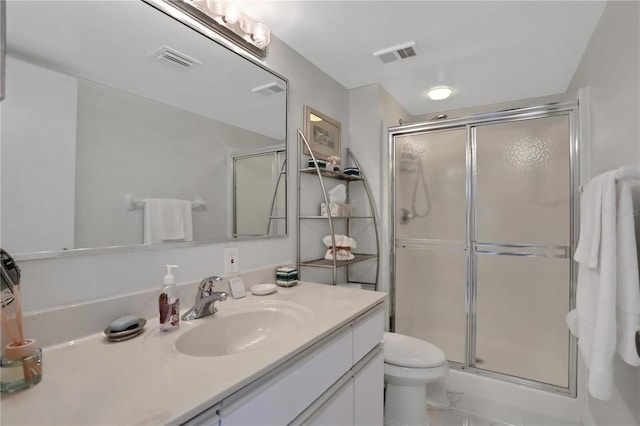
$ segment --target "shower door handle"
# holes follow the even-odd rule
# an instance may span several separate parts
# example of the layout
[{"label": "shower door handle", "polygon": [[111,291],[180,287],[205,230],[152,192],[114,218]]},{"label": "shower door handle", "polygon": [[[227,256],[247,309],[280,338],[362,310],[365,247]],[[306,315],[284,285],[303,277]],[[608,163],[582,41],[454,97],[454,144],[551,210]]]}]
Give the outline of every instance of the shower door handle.
[{"label": "shower door handle", "polygon": [[570,246],[548,246],[538,245],[516,244],[482,243],[475,243],[473,245],[475,253],[481,254],[500,255],[534,257],[559,258],[570,258]]}]

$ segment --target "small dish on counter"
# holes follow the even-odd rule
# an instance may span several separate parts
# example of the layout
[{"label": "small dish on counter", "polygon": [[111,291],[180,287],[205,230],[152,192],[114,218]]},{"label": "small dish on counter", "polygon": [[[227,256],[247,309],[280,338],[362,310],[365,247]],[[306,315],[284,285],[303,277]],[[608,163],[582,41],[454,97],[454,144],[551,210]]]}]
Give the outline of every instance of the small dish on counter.
[{"label": "small dish on counter", "polygon": [[137,336],[142,333],[146,324],[146,319],[141,318],[135,326],[121,331],[115,332],[111,332],[111,327],[107,327],[104,331],[104,333],[110,342],[117,342],[127,340]]},{"label": "small dish on counter", "polygon": [[258,284],[250,287],[250,291],[255,295],[267,295],[275,292],[276,290],[276,285],[274,284]]}]

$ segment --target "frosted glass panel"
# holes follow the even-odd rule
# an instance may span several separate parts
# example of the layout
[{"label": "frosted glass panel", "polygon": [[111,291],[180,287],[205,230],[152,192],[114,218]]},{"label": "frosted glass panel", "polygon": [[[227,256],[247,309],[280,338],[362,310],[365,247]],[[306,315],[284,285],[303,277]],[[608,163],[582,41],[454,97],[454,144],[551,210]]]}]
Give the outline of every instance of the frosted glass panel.
[{"label": "frosted glass panel", "polygon": [[477,255],[476,358],[481,361],[476,367],[488,370],[568,388],[568,364],[570,336],[565,321],[569,308],[569,283],[570,263],[568,259],[487,255]]},{"label": "frosted glass panel", "polygon": [[442,349],[449,360],[463,363],[465,358],[466,313],[465,309],[466,257],[463,249],[458,250],[443,248],[398,248],[396,255],[396,321],[395,328],[397,332],[429,341]]},{"label": "frosted glass panel", "polygon": [[570,241],[569,233],[570,209],[570,165],[569,116],[558,116],[476,127],[477,176],[477,191],[476,240],[480,242],[490,242],[551,245],[568,245]]},{"label": "frosted glass panel", "polygon": [[464,129],[395,137],[396,162],[395,185],[396,202],[395,206],[396,222],[396,238],[402,238],[465,240],[466,224],[466,129]]}]

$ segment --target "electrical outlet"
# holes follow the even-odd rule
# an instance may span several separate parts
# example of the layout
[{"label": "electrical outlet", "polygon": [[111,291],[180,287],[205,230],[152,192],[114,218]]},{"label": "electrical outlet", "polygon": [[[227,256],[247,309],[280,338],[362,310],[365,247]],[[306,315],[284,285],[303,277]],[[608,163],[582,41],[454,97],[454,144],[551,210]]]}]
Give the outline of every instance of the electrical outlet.
[{"label": "electrical outlet", "polygon": [[231,274],[239,272],[239,250],[236,246],[232,248],[225,248],[225,252],[224,261],[225,262],[224,269],[224,274]]}]

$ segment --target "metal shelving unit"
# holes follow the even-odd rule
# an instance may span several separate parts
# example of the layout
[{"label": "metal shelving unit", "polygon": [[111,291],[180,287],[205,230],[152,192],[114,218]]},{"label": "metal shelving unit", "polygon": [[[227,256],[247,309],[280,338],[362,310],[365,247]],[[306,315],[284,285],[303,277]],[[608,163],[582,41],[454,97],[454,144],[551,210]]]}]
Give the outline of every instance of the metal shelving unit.
[{"label": "metal shelving unit", "polygon": [[[360,176],[349,175],[344,173],[320,168],[312,151],[302,131],[298,128],[298,139],[300,143],[297,165],[297,187],[298,191],[297,204],[297,263],[299,274],[302,274],[302,268],[332,268],[332,284],[336,286],[338,268],[346,267],[347,282],[374,286],[377,291],[379,279],[379,258],[380,246],[377,217],[372,195],[366,180],[365,174],[351,150],[347,147],[347,164],[351,164],[360,170]],[[341,221],[346,222],[347,236],[351,230],[351,221],[371,221],[372,231],[375,237],[375,253],[354,253],[355,259],[348,260],[326,259],[322,258],[318,259],[304,260],[301,251],[302,232],[301,223],[305,220],[323,220],[327,221],[332,241],[332,246],[335,247],[335,221]],[[344,216],[332,216],[329,211],[328,216],[301,215],[301,189],[303,185],[303,175],[313,175],[317,177],[325,204],[329,206],[329,199],[325,184],[325,179],[334,179],[344,181],[349,186],[346,194],[350,194],[350,184],[361,185],[366,194],[369,204],[370,215]],[[349,265],[369,260],[376,259],[376,270],[374,282],[356,282],[350,280]],[[301,168],[304,146],[309,153],[315,167]]]}]

